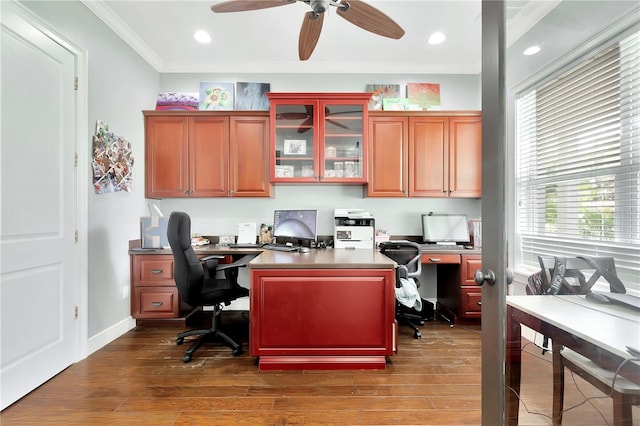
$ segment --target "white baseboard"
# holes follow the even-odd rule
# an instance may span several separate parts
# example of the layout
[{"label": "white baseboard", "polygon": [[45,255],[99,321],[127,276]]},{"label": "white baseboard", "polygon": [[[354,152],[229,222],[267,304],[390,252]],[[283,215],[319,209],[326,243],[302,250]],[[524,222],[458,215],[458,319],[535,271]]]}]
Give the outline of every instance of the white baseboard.
[{"label": "white baseboard", "polygon": [[136,327],[136,321],[132,317],[128,317],[120,322],[105,330],[89,338],[87,346],[87,356],[100,349],[132,329]]}]

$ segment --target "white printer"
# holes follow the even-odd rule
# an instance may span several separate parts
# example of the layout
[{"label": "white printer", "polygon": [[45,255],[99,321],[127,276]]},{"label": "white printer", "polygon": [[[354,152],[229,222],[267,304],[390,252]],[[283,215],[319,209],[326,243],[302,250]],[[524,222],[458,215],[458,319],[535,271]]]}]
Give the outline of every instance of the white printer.
[{"label": "white printer", "polygon": [[334,216],[334,248],[375,249],[375,221],[371,214],[361,209],[335,209]]}]

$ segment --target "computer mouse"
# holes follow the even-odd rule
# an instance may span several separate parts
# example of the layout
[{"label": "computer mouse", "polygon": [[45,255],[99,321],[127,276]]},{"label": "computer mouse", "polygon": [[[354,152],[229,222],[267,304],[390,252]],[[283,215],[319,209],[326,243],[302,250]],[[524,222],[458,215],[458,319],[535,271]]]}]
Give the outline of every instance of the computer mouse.
[{"label": "computer mouse", "polygon": [[604,295],[600,293],[591,291],[591,292],[586,293],[585,298],[596,303],[610,303],[609,299]]},{"label": "computer mouse", "polygon": [[308,253],[310,252],[310,248],[306,247],[300,247],[299,250],[299,252],[304,253]]}]

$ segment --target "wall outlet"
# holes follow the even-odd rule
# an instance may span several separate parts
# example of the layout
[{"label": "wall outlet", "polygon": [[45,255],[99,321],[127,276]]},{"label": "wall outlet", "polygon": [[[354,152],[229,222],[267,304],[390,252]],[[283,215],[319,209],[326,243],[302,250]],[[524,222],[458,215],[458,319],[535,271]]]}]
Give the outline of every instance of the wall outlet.
[{"label": "wall outlet", "polygon": [[129,298],[130,290],[130,286],[128,285],[122,287],[122,298],[125,299]]}]

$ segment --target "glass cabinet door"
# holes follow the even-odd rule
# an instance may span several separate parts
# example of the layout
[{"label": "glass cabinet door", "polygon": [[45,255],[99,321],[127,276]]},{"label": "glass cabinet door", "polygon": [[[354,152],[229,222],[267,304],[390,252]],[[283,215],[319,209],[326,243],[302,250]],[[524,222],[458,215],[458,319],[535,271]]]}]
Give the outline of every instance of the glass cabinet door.
[{"label": "glass cabinet door", "polygon": [[365,181],[364,152],[365,129],[364,114],[365,103],[353,104],[324,102],[320,106],[322,130],[321,139],[324,143],[320,153],[322,158],[321,163],[321,176],[323,181],[359,182]]},{"label": "glass cabinet door", "polygon": [[317,103],[311,102],[295,104],[281,103],[273,105],[275,109],[275,148],[274,181],[286,181],[293,180],[301,182],[310,181],[317,181],[319,176],[315,142],[317,136],[316,131],[318,123],[317,110]]}]

